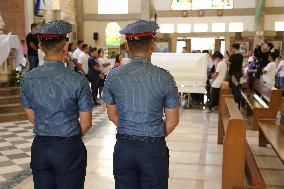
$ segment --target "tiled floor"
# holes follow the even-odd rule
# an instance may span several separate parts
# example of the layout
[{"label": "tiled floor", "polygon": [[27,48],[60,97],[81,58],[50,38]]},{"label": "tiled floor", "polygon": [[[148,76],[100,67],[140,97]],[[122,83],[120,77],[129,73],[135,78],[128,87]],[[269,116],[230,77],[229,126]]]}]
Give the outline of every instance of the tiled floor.
[{"label": "tiled floor", "polygon": [[[167,139],[167,143],[170,149],[170,168],[169,189],[221,189],[221,178],[222,170],[221,166],[222,160],[222,146],[216,144],[217,138],[217,126],[218,118],[216,113],[205,114],[198,110],[182,110],[181,115],[180,124],[172,134]],[[112,173],[112,158],[113,148],[115,141],[115,128],[113,124],[108,121],[104,109],[101,107],[94,110],[93,116],[94,126],[85,139],[85,143],[88,150],[88,163],[85,189],[114,189],[114,181]],[[252,131],[248,131],[249,143],[252,144],[252,149],[261,168],[266,181],[271,188],[276,189],[284,188],[284,181],[280,178],[284,178],[284,170],[283,166],[279,161],[272,150],[268,148],[261,148],[257,147],[257,142],[258,136],[257,132]],[[15,151],[10,151],[4,152],[3,156],[0,156],[0,183],[6,183],[8,178],[5,177],[5,171],[10,170],[19,171],[18,164],[22,163],[26,164],[27,160],[20,157],[11,160],[16,164],[8,169],[1,162],[9,161],[8,158],[18,153],[17,150],[22,148],[26,149],[27,145],[21,143],[17,143],[18,146]],[[20,184],[13,189],[33,189],[32,177],[29,177]],[[7,140],[0,142],[0,150],[2,146],[8,145]],[[11,138],[19,137],[13,135]]]}]

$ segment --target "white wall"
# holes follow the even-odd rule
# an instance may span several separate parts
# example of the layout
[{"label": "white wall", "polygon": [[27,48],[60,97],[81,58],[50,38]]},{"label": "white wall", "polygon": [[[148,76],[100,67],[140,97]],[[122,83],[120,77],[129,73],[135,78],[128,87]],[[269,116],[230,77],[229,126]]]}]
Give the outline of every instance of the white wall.
[{"label": "white wall", "polygon": [[226,31],[229,31],[229,23],[234,22],[242,22],[244,26],[244,31],[254,31],[254,16],[225,16],[221,17],[189,17],[185,18],[177,17],[166,17],[158,18],[158,23],[160,24],[167,23],[171,23],[176,25],[180,23],[186,23],[191,24],[191,31],[193,31],[193,24],[196,23],[204,23],[208,24],[209,28],[208,31],[210,32],[212,31],[211,28],[212,23],[226,23]]},{"label": "white wall", "polygon": [[266,7],[284,7],[284,0],[265,0],[266,2]]},{"label": "white wall", "polygon": [[[171,6],[172,0],[152,0],[152,2],[154,6],[156,9],[157,10],[171,10]],[[234,0],[234,8],[255,8],[255,0]],[[284,3],[284,0],[277,0],[279,1],[283,1]],[[269,0],[272,1],[278,1],[276,0]]]},{"label": "white wall", "polygon": [[275,29],[275,22],[278,21],[284,21],[284,14],[280,15],[266,15],[265,18],[265,31],[274,31]]},{"label": "white wall", "polygon": [[[83,1],[84,13],[87,14],[98,14],[98,0],[81,0]],[[141,0],[128,0],[128,12],[131,13],[140,13],[141,11]]]}]

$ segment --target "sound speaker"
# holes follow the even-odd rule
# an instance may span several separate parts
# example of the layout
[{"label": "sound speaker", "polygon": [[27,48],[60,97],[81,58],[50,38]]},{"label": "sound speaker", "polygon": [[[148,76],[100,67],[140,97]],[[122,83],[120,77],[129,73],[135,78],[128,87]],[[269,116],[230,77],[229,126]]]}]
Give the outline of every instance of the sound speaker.
[{"label": "sound speaker", "polygon": [[95,32],[93,34],[93,38],[96,42],[98,39],[98,34],[99,33]]}]

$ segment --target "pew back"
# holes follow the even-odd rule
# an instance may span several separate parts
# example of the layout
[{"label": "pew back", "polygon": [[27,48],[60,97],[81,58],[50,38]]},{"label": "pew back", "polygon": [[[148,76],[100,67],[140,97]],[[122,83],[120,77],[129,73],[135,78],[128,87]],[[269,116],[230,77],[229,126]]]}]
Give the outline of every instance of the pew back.
[{"label": "pew back", "polygon": [[223,152],[222,175],[222,189],[232,189],[236,187],[244,187],[245,169],[245,152],[246,130],[246,126],[247,122],[242,116],[240,112],[236,103],[235,103],[233,98],[226,98],[224,105],[224,113],[221,118],[224,126],[224,139]]}]

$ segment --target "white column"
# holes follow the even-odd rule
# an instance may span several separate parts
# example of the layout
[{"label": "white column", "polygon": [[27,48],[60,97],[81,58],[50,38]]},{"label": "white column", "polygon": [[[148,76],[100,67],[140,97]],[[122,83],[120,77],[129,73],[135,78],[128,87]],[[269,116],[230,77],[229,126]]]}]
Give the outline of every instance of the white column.
[{"label": "white column", "polygon": [[34,24],[34,10],[33,5],[34,7],[33,0],[24,0],[24,4],[25,18],[25,30],[26,34],[30,32],[31,31],[30,27],[33,22]]},{"label": "white column", "polygon": [[151,0],[141,0],[141,19],[146,20],[150,20],[151,8]]}]

